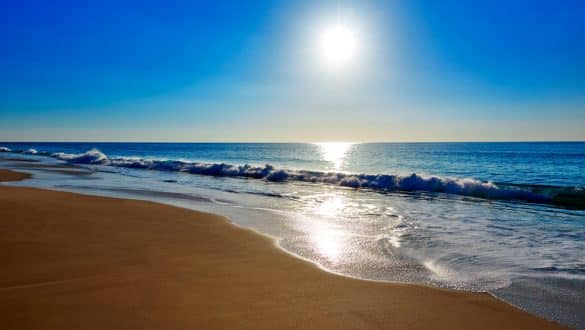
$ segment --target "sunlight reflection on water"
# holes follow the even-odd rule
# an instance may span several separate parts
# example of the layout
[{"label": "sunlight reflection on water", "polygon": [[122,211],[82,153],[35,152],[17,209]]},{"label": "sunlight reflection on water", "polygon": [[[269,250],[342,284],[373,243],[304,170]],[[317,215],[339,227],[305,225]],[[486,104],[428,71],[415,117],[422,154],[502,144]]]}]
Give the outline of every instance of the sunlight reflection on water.
[{"label": "sunlight reflection on water", "polygon": [[322,157],[327,162],[331,163],[334,170],[339,170],[343,164],[347,154],[352,148],[356,143],[338,142],[325,142],[323,143],[316,143],[317,146],[319,146]]},{"label": "sunlight reflection on water", "polygon": [[321,223],[316,223],[309,228],[310,237],[314,244],[318,253],[333,262],[337,262],[342,254],[344,246],[344,235],[342,231],[334,229]]},{"label": "sunlight reflection on water", "polygon": [[336,192],[326,194],[322,194],[317,198],[320,202],[312,204],[308,204],[306,211],[309,215],[309,220],[303,229],[307,234],[314,248],[317,253],[331,262],[335,262],[341,259],[344,251],[349,248],[347,240],[348,238],[347,231],[338,229],[336,223],[336,219],[343,219],[348,203],[346,195]]}]

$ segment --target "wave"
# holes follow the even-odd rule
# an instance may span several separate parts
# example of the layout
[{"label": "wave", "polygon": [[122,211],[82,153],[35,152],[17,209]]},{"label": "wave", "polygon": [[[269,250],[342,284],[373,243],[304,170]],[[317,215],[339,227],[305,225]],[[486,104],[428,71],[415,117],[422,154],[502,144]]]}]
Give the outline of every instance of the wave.
[{"label": "wave", "polygon": [[69,154],[61,152],[51,154],[50,156],[57,159],[66,161],[70,163],[82,164],[99,165],[107,165],[109,161],[108,157],[97,149],[93,149],[81,154]]},{"label": "wave", "polygon": [[[39,152],[33,149],[11,151],[19,153],[48,156],[74,164],[98,165],[149,170],[183,172],[200,175],[224,177],[234,177],[258,179],[274,182],[298,182],[328,184],[359,189],[367,189],[380,192],[421,192],[444,193],[482,198],[492,200],[512,200],[546,204],[553,204],[585,209],[585,190],[581,187],[561,187],[484,182],[472,179],[464,179],[444,177],[424,177],[414,173],[407,176],[384,174],[357,174],[337,172],[326,172],[303,170],[278,169],[269,164],[263,166],[241,165],[234,165],[223,163],[213,163],[191,162],[172,160],[153,160],[138,158],[129,158],[123,157],[111,158],[97,149],[93,149],[81,154],[55,153]],[[0,147],[0,151],[11,152],[7,147]]]}]

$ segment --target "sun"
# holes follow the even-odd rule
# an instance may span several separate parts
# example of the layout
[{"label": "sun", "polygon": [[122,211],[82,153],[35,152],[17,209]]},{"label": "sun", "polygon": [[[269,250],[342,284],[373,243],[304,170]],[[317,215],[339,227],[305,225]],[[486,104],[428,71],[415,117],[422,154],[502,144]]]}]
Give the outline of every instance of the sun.
[{"label": "sun", "polygon": [[319,37],[319,47],[320,55],[325,65],[333,68],[340,69],[348,67],[356,58],[358,51],[358,41],[356,33],[350,26],[341,23],[337,23],[324,29]]}]

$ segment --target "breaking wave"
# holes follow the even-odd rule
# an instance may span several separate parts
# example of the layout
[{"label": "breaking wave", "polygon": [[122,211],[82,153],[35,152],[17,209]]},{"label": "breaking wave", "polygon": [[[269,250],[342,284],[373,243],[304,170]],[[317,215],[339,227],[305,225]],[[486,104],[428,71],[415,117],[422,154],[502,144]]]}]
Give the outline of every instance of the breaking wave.
[{"label": "breaking wave", "polygon": [[66,161],[70,163],[82,164],[99,165],[108,165],[109,161],[108,157],[103,153],[96,149],[92,149],[82,154],[69,154],[61,152],[51,154],[50,156],[57,159]]},{"label": "breaking wave", "polygon": [[279,169],[269,164],[263,166],[241,165],[234,165],[223,163],[190,162],[174,160],[152,160],[137,158],[127,158],[123,157],[111,158],[94,148],[82,154],[54,153],[39,152],[33,149],[12,151],[5,147],[0,147],[0,151],[48,156],[74,164],[98,165],[138,169],[185,172],[200,175],[260,179],[272,182],[300,182],[328,184],[359,189],[367,189],[382,192],[392,192],[396,191],[411,192],[429,192],[444,193],[495,200],[516,200],[534,203],[553,204],[581,208],[585,208],[585,190],[581,187],[560,187],[529,185],[499,184],[475,180],[432,176],[428,177],[418,175],[414,173],[407,176],[384,174],[362,174],[301,170]]}]

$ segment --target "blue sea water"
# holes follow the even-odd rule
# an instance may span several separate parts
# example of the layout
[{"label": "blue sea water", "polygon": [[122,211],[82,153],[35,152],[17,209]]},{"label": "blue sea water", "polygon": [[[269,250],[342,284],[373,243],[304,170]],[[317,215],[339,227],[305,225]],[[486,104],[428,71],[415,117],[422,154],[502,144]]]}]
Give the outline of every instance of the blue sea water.
[{"label": "blue sea water", "polygon": [[82,153],[95,148],[112,158],[121,157],[193,161],[213,163],[225,163],[237,165],[247,164],[260,166],[270,164],[278,168],[346,172],[372,174],[409,174],[413,173],[442,176],[450,176],[488,181],[527,184],[577,186],[585,184],[585,142],[535,142],[513,143],[380,143],[358,144],[332,143],[328,144],[286,143],[4,143],[0,142],[2,146],[17,150],[35,149],[51,153],[62,152],[72,154]]},{"label": "blue sea water", "polygon": [[[32,172],[36,177],[16,184],[102,195],[147,199],[222,214],[238,225],[249,227],[274,237],[282,248],[318,264],[327,270],[360,278],[426,284],[463,290],[485,291],[527,310],[576,327],[585,328],[585,142],[497,143],[382,143],[368,144],[334,143],[309,144],[223,143],[10,143],[0,143],[1,166]],[[76,171],[58,171],[44,164],[66,164]],[[22,163],[9,160],[16,158],[35,159],[40,163]]]}]

